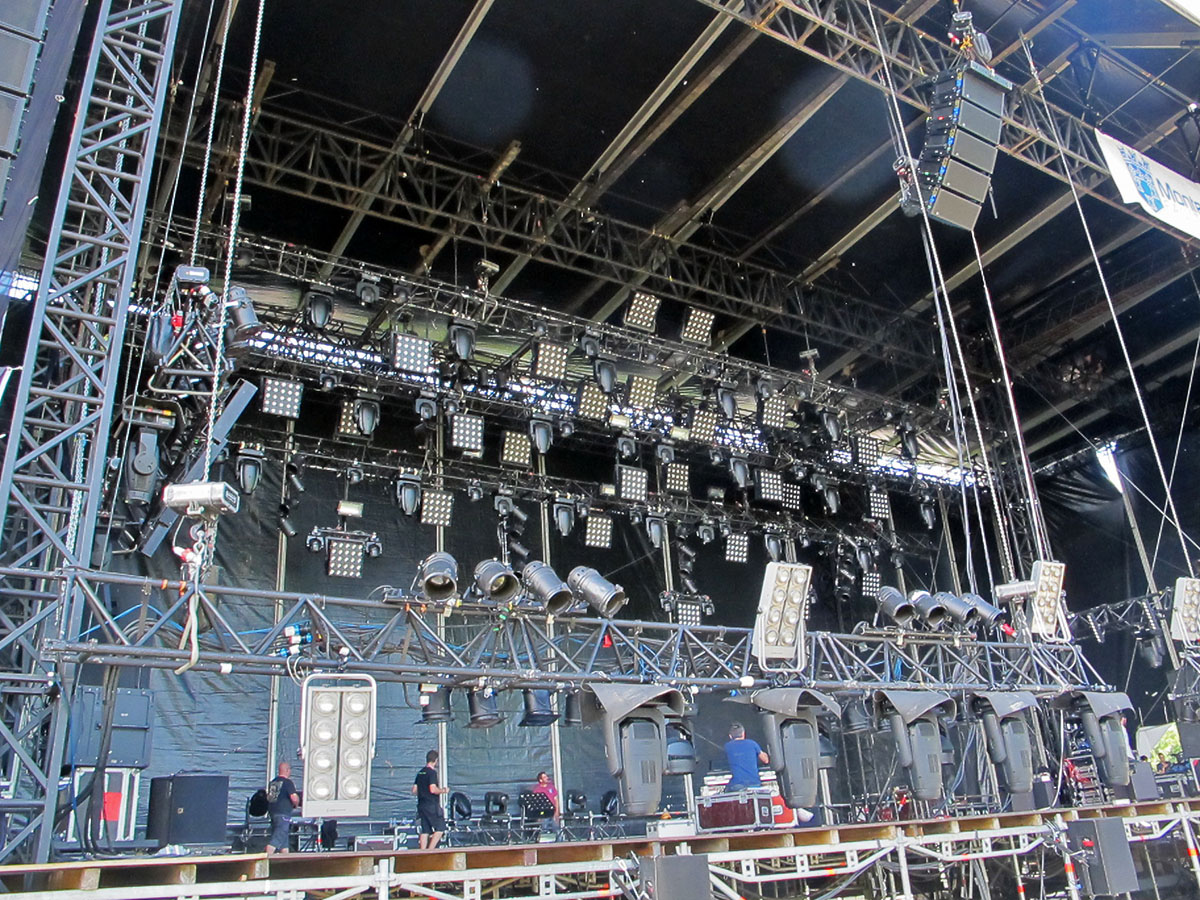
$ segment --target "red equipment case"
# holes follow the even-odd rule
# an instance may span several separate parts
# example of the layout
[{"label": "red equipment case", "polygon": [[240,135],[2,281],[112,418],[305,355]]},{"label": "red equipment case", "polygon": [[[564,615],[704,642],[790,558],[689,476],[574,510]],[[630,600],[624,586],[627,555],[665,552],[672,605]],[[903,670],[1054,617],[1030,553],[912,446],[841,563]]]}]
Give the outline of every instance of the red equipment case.
[{"label": "red equipment case", "polygon": [[753,791],[738,791],[699,799],[697,803],[698,825],[700,830],[711,831],[716,830],[770,828],[774,826],[774,817],[770,793]]}]

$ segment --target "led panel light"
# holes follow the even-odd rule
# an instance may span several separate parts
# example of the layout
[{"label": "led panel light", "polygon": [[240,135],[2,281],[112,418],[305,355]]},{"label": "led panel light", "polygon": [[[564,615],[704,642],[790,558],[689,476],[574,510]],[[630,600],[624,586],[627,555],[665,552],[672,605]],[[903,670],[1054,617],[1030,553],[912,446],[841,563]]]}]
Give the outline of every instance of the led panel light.
[{"label": "led panel light", "polygon": [[684,494],[690,493],[689,465],[684,462],[671,462],[664,465],[664,475],[665,489],[670,492]]},{"label": "led panel light", "polygon": [[362,577],[364,554],[364,546],[362,542],[351,539],[338,538],[330,536],[327,541],[327,573],[332,577],[358,579]]},{"label": "led panel light", "polygon": [[447,527],[451,524],[454,496],[450,491],[424,490],[421,509],[421,523],[427,525]]},{"label": "led panel light", "polygon": [[529,437],[525,432],[507,431],[504,433],[500,463],[504,465],[530,469],[532,465],[532,445]]},{"label": "led panel light", "polygon": [[393,333],[391,338],[392,364],[398,370],[415,373],[425,374],[433,370],[433,363],[432,342],[414,335],[401,333]]},{"label": "led panel light", "polygon": [[731,533],[726,537],[725,552],[725,561],[736,563],[744,563],[748,562],[749,544],[749,535],[744,533]]},{"label": "led panel light", "polygon": [[451,446],[466,451],[466,455],[478,456],[482,454],[484,439],[484,420],[483,416],[462,413],[458,413],[451,417]]},{"label": "led panel light", "polygon": [[761,401],[759,413],[761,426],[768,428],[781,429],[786,428],[791,398],[781,394],[775,394]]},{"label": "led panel light", "polygon": [[793,483],[783,483],[783,503],[784,507],[790,510],[799,511],[803,511],[803,493],[801,485]]},{"label": "led panel light", "polygon": [[356,414],[356,405],[354,399],[343,399],[341,402],[340,413],[336,431],[338,436],[359,438],[364,437],[358,426]]},{"label": "led panel light", "polygon": [[267,414],[293,419],[299,418],[301,401],[303,394],[303,386],[301,382],[272,378],[264,378],[262,384],[262,411]]},{"label": "led panel light", "polygon": [[376,684],[369,676],[313,675],[305,680],[303,687],[300,739],[305,762],[303,784],[304,808],[306,814],[329,818],[364,817],[369,814],[371,763],[375,751],[376,713]]},{"label": "led panel light", "polygon": [[562,381],[565,377],[570,349],[567,345],[546,341],[538,341],[535,347],[533,369],[534,378],[551,381]]},{"label": "led panel light", "polygon": [[704,607],[703,602],[698,600],[681,598],[676,601],[674,607],[677,624],[687,627],[699,627],[702,623]]},{"label": "led panel light", "polygon": [[756,484],[758,499],[768,502],[780,503],[784,502],[784,489],[781,473],[773,470],[760,469],[756,474]]},{"label": "led panel light", "polygon": [[595,382],[588,380],[581,385],[577,394],[576,415],[580,418],[598,421],[603,421],[607,419],[610,411],[610,401],[608,397]]},{"label": "led panel light", "polygon": [[865,468],[873,468],[879,465],[881,442],[873,437],[866,435],[855,435],[853,439],[854,462]]},{"label": "led panel light", "polygon": [[715,317],[714,313],[707,310],[691,307],[688,311],[684,326],[682,330],[680,340],[685,343],[708,347],[711,342],[711,335]]},{"label": "led panel light", "polygon": [[1177,578],[1174,590],[1170,629],[1172,638],[1187,642],[1200,642],[1200,578],[1185,577]]},{"label": "led panel light", "polygon": [[877,572],[865,572],[862,577],[862,586],[861,593],[863,597],[869,598],[873,598],[877,596],[882,587],[882,580],[881,575]]},{"label": "led panel light", "polygon": [[1046,637],[1062,636],[1061,630],[1066,628],[1066,619],[1061,598],[1065,569],[1065,563],[1053,561],[1038,560],[1034,562],[1032,570],[1032,580],[1034,584],[1034,591],[1031,603],[1031,614],[1030,629],[1033,633]]},{"label": "led panel light", "polygon": [[889,522],[891,518],[891,512],[890,497],[886,490],[868,488],[868,511],[869,517],[882,522]]},{"label": "led panel light", "polygon": [[637,467],[617,465],[616,478],[618,495],[621,499],[639,502],[646,502],[648,495],[648,474],[646,470]]},{"label": "led panel light", "polygon": [[763,581],[752,638],[752,651],[763,667],[770,662],[785,662],[802,667],[804,660],[804,641],[812,567],[801,564],[773,562],[767,565]]},{"label": "led panel light", "polygon": [[611,547],[613,522],[611,517],[592,510],[587,517],[585,527],[584,544],[588,547],[607,549]]},{"label": "led panel light", "polygon": [[655,329],[655,322],[660,304],[660,300],[657,296],[644,292],[639,291],[634,293],[624,316],[624,325],[645,332],[652,333]]},{"label": "led panel light", "polygon": [[644,409],[653,406],[657,393],[657,382],[654,378],[638,375],[630,375],[628,381],[628,402],[631,407]]},{"label": "led panel light", "polygon": [[718,421],[718,416],[716,410],[705,408],[700,408],[693,411],[690,427],[690,436],[693,441],[704,444],[710,444],[715,441]]}]

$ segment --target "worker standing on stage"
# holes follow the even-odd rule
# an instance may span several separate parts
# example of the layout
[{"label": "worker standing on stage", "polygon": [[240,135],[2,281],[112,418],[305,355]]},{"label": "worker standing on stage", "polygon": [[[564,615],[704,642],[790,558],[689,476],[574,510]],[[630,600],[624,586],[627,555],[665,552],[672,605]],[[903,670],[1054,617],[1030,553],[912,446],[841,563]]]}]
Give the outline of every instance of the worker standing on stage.
[{"label": "worker standing on stage", "polygon": [[537,774],[537,781],[531,790],[532,793],[540,794],[545,796],[553,809],[553,820],[556,824],[560,822],[560,810],[558,790],[546,771],[542,771]]},{"label": "worker standing on stage", "polygon": [[762,786],[758,768],[759,763],[766,765],[769,761],[768,756],[754,740],[746,738],[744,726],[736,722],[731,725],[729,733],[729,741],[725,744],[724,749],[731,772],[731,779],[724,790],[731,791]]},{"label": "worker standing on stage", "polygon": [[301,802],[294,783],[290,780],[291,768],[289,762],[279,762],[277,777],[269,782],[267,789],[268,810],[270,814],[271,832],[266,848],[267,854],[282,853],[289,853],[291,814]]},{"label": "worker standing on stage", "polygon": [[417,798],[417,820],[419,832],[418,840],[420,849],[435,849],[445,830],[445,821],[438,796],[447,793],[450,788],[438,786],[436,769],[439,757],[438,750],[431,750],[427,753],[426,764],[416,775],[411,791]]}]

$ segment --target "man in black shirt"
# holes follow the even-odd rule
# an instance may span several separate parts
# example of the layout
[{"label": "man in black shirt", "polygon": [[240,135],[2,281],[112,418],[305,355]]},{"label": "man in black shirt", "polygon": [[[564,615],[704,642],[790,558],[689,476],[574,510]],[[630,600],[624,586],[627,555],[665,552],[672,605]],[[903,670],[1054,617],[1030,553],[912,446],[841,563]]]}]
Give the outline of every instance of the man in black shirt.
[{"label": "man in black shirt", "polygon": [[445,821],[438,796],[448,792],[450,788],[438,786],[436,769],[439,757],[438,750],[432,750],[427,753],[427,764],[417,773],[411,791],[417,798],[417,816],[419,831],[419,849],[435,849],[445,831]]},{"label": "man in black shirt", "polygon": [[294,783],[290,780],[291,766],[287,761],[278,763],[278,776],[268,783],[267,791],[268,807],[271,823],[271,834],[266,847],[267,854],[289,852],[289,834],[292,812],[301,802]]}]

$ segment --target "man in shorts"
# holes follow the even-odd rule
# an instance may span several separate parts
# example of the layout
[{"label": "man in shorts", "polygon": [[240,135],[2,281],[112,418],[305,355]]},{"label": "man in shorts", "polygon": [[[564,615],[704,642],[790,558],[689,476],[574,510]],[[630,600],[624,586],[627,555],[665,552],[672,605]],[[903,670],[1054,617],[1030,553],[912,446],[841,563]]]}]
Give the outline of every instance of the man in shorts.
[{"label": "man in shorts", "polygon": [[426,757],[427,763],[416,775],[411,791],[417,798],[417,820],[419,832],[419,847],[423,850],[436,848],[445,830],[445,821],[438,795],[447,794],[450,788],[438,785],[436,768],[439,758],[438,750],[430,750]]}]

